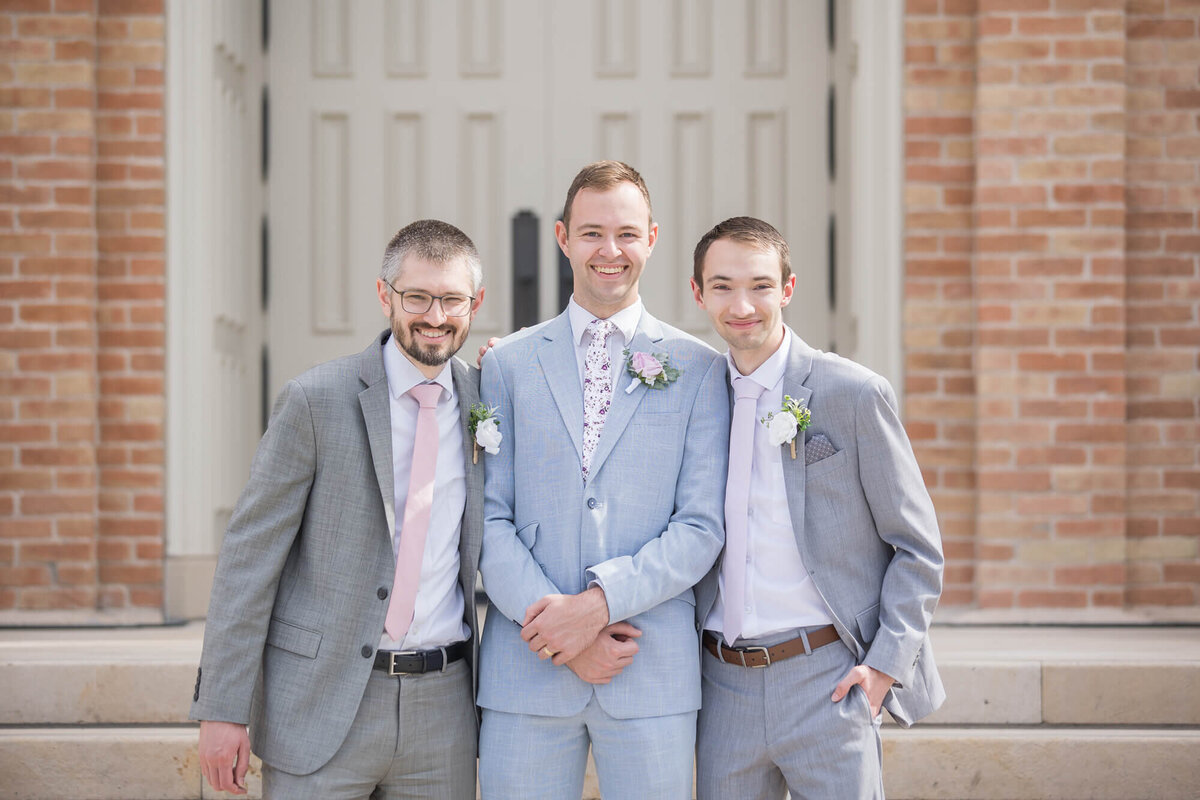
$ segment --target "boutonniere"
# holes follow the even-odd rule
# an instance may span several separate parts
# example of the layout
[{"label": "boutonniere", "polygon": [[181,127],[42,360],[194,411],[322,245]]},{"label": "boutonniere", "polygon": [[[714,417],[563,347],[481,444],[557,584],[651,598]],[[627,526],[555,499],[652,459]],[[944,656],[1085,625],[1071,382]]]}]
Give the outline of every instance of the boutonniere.
[{"label": "boutonniere", "polygon": [[808,428],[811,420],[811,413],[805,404],[785,395],[782,407],[779,411],[770,413],[760,420],[767,429],[770,442],[772,446],[778,446],[786,443],[790,444],[791,459],[795,460],[797,456],[795,440],[800,432]]},{"label": "boutonniere", "polygon": [[500,416],[495,407],[489,407],[480,402],[476,402],[470,407],[468,428],[473,438],[473,463],[478,463],[478,452],[481,447],[490,455],[498,454],[502,437],[499,427]]},{"label": "boutonniere", "polygon": [[626,371],[633,379],[626,390],[627,394],[632,392],[640,382],[651,388],[660,389],[675,381],[681,373],[679,369],[672,367],[669,363],[669,356],[664,353],[653,354],[644,352],[635,352],[625,349],[622,354],[626,359]]}]

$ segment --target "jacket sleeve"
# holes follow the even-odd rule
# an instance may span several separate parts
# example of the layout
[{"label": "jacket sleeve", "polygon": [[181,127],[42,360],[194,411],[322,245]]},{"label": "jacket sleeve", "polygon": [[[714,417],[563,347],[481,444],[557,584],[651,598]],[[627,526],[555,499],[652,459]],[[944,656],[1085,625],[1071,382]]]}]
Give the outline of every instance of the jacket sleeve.
[{"label": "jacket sleeve", "polygon": [[935,511],[910,443],[900,419],[893,390],[883,377],[875,376],[863,385],[856,400],[855,420],[861,482],[879,537],[895,550],[884,576],[879,603],[879,627],[863,663],[892,677],[901,687],[911,683],[914,667],[926,637],[941,592],[944,559]]},{"label": "jacket sleeve", "polygon": [[211,595],[198,681],[189,718],[247,723],[280,576],[300,526],[315,473],[316,441],[309,403],[302,386],[293,380],[286,385],[276,402],[269,425],[259,445],[251,467],[250,478],[234,510],[221,547]]},{"label": "jacket sleeve", "polygon": [[500,415],[501,448],[498,454],[488,456],[485,463],[484,526],[479,568],[489,600],[504,615],[518,624],[523,624],[526,608],[546,595],[560,592],[536,562],[528,545],[522,542],[515,526],[515,462],[521,444],[514,434],[515,425],[513,400],[496,353],[490,350],[483,359],[480,389],[482,402],[489,407],[496,407]]}]

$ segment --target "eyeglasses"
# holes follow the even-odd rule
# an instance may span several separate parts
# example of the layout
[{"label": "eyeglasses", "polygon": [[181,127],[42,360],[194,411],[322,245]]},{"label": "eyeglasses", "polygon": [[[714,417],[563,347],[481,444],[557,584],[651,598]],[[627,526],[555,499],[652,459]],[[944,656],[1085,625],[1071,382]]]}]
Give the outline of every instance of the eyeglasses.
[{"label": "eyeglasses", "polygon": [[434,299],[438,301],[444,314],[448,317],[460,317],[469,315],[475,297],[456,294],[438,296],[422,291],[398,291],[390,282],[385,280],[390,289],[400,296],[401,306],[405,312],[412,314],[426,314],[432,306]]}]

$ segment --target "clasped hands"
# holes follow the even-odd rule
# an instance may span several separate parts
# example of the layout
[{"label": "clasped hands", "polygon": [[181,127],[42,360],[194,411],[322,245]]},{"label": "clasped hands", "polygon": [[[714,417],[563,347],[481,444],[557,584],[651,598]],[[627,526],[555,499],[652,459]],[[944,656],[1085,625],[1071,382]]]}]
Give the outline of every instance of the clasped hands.
[{"label": "clasped hands", "polygon": [[627,622],[609,623],[608,608],[603,590],[595,585],[577,595],[554,594],[545,596],[528,607],[523,623],[522,638],[541,659],[551,659],[555,665],[565,665],[584,681],[594,684],[608,684],[632,661],[639,648],[635,640],[642,632]]}]

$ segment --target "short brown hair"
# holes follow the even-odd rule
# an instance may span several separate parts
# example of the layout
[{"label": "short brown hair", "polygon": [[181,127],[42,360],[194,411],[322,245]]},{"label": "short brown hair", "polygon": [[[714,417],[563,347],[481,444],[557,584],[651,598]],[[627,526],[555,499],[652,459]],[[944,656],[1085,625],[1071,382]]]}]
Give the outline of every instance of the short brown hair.
[{"label": "short brown hair", "polygon": [[584,166],[576,175],[568,191],[562,214],[562,220],[569,233],[569,221],[573,202],[578,192],[583,189],[606,191],[623,182],[632,183],[640,192],[645,200],[651,222],[653,217],[649,193],[643,178],[638,171],[624,162],[609,160],[602,160]]},{"label": "short brown hair", "polygon": [[774,251],[779,259],[781,270],[781,281],[786,282],[792,274],[788,244],[777,229],[768,223],[754,217],[742,216],[727,219],[717,224],[703,236],[695,247],[693,259],[693,278],[697,286],[703,291],[703,263],[708,250],[713,242],[723,239],[729,239],[763,251]]},{"label": "short brown hair", "polygon": [[482,284],[482,274],[480,257],[474,244],[466,234],[454,225],[438,220],[429,219],[412,222],[397,232],[386,247],[381,269],[380,277],[389,283],[394,282],[399,275],[404,259],[411,254],[434,263],[445,264],[460,258],[465,259],[470,274],[473,291],[477,291]]}]

